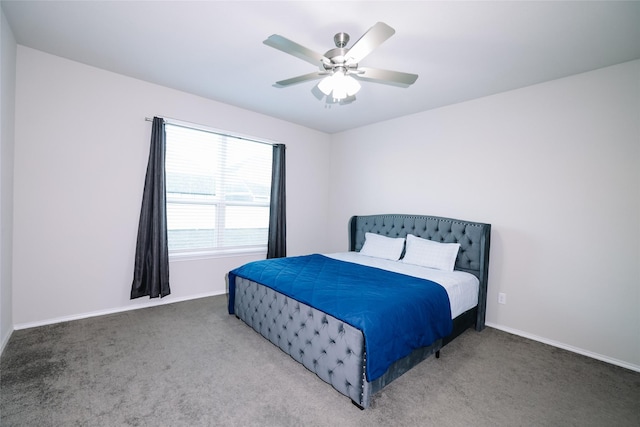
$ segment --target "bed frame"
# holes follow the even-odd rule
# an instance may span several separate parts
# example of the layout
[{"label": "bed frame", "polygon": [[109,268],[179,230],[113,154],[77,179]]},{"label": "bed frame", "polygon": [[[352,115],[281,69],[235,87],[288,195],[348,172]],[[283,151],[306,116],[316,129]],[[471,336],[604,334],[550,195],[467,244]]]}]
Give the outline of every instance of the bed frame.
[{"label": "bed frame", "polygon": [[235,277],[235,315],[347,397],[362,410],[371,404],[372,396],[385,386],[434,353],[438,358],[440,349],[473,325],[478,332],[485,328],[485,319],[491,225],[440,217],[415,215],[387,214],[383,215],[355,216],[349,220],[349,251],[359,251],[362,247],[366,231],[390,237],[404,237],[408,234],[444,243],[460,243],[460,250],[454,268],[476,275],[480,282],[477,306],[455,318],[453,332],[448,336],[435,342],[430,346],[417,349],[407,356],[397,361],[380,377],[368,382],[366,375],[366,353],[364,349],[364,338],[361,331],[314,308],[296,301],[260,284],[240,277]]}]

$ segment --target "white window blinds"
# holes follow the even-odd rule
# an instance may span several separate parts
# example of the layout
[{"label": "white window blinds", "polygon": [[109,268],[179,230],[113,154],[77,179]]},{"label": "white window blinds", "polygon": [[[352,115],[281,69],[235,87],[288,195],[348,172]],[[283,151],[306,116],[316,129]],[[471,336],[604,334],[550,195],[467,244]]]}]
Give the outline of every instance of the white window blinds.
[{"label": "white window blinds", "polygon": [[168,122],[165,126],[166,136],[166,185],[168,238],[170,254],[194,252],[221,252],[255,248],[259,249],[266,248],[268,229],[272,158],[272,146],[268,144],[174,124]]}]

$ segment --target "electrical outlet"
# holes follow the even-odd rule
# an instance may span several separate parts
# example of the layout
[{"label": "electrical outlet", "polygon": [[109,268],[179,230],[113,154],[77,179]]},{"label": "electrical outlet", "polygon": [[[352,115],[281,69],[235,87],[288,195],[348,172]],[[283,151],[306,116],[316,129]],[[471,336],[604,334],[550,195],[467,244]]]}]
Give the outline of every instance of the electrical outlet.
[{"label": "electrical outlet", "polygon": [[506,304],[506,293],[499,293],[498,296],[498,303],[502,304]]}]

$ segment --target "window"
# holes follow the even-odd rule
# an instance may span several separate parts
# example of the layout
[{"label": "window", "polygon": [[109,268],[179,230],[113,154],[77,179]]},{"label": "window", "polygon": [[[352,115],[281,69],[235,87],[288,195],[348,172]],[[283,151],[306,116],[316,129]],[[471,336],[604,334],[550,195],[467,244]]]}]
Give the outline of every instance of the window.
[{"label": "window", "polygon": [[266,250],[268,229],[272,158],[272,145],[264,143],[170,123],[166,123],[166,182],[168,245],[170,254],[229,252],[241,250]]}]

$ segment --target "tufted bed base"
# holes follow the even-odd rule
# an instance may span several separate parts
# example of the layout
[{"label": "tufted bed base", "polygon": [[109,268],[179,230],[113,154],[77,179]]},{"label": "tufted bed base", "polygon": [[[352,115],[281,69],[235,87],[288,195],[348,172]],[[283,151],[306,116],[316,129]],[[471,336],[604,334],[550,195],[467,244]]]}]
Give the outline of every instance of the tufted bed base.
[{"label": "tufted bed base", "polygon": [[286,296],[266,286],[241,277],[236,277],[234,306],[236,316],[334,388],[351,399],[361,410],[371,405],[372,396],[394,380],[434,353],[438,354],[441,348],[467,329],[474,326],[476,330],[483,330],[486,298],[490,225],[435,217],[403,215],[376,215],[352,218],[349,227],[350,250],[358,250],[362,247],[364,232],[369,231],[395,237],[412,233],[431,240],[460,242],[464,249],[456,263],[456,268],[476,274],[480,281],[478,306],[458,316],[454,321],[452,334],[434,342],[429,346],[419,348],[391,365],[384,374],[371,382],[366,380],[366,357],[364,337],[360,330],[321,311]]},{"label": "tufted bed base", "polygon": [[443,340],[439,340],[430,346],[417,349],[409,355],[395,362],[382,376],[371,382],[366,381],[364,339],[361,331],[347,324],[309,306],[287,297],[265,286],[244,278],[236,277],[236,316],[293,358],[345,396],[349,397],[355,405],[362,409],[369,407],[373,395],[416,365],[441,349],[445,345],[474,324],[475,318],[475,308],[454,319],[454,332]]},{"label": "tufted bed base", "polygon": [[364,339],[361,331],[309,306],[287,297],[265,286],[241,277],[236,277],[236,315],[255,330],[333,387],[356,402],[362,402],[364,378]]}]

